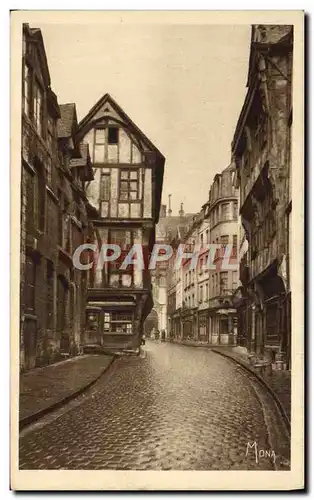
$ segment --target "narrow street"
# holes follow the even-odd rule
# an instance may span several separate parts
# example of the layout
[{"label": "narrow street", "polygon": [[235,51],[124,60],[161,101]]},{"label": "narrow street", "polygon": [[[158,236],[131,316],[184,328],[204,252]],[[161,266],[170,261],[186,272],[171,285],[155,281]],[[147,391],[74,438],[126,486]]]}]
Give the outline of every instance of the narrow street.
[{"label": "narrow street", "polygon": [[260,457],[258,461],[252,448],[247,454],[247,443],[256,442],[260,450],[271,449],[266,416],[274,411],[272,407],[265,408],[252,380],[234,363],[205,348],[192,348],[184,346],[148,341],[141,356],[121,358],[114,363],[109,370],[87,393],[65,407],[54,415],[23,431],[20,438],[20,469],[95,469],[190,470],[274,470],[274,459],[269,456]]}]

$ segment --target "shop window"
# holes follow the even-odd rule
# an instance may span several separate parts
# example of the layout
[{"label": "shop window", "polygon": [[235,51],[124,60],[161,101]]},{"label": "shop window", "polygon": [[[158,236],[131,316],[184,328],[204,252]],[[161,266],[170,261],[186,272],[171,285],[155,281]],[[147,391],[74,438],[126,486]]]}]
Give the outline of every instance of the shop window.
[{"label": "shop window", "polygon": [[126,312],[105,312],[104,315],[104,333],[129,334],[131,335],[133,331],[133,317],[132,313]]},{"label": "shop window", "polygon": [[220,319],[220,334],[228,334],[229,332],[229,325],[227,317],[226,319]]},{"label": "shop window", "polygon": [[98,314],[92,312],[87,314],[87,330],[97,332],[98,328]]}]

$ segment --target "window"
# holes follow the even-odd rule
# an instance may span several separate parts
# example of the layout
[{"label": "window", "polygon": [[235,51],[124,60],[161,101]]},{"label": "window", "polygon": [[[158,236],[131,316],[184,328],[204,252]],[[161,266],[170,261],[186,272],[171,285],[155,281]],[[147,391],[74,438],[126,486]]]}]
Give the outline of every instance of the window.
[{"label": "window", "polygon": [[43,97],[43,92],[41,88],[38,83],[39,82],[35,82],[34,88],[33,105],[33,112],[34,122],[38,133],[42,136],[43,134],[43,104],[44,106]]},{"label": "window", "polygon": [[95,129],[94,134],[94,158],[93,156],[94,163],[104,163],[105,161],[105,129],[103,128],[98,128],[100,129]]},{"label": "window", "polygon": [[110,199],[110,173],[108,172],[109,173],[104,173],[101,175],[100,192],[100,201],[109,201]]},{"label": "window", "polygon": [[55,154],[55,149],[54,132],[55,126],[53,118],[49,116],[48,118],[47,137],[48,148],[50,156],[48,156],[47,161],[45,165],[46,173],[46,182],[48,185],[51,184],[52,178],[52,158],[54,158]]},{"label": "window", "polygon": [[54,151],[54,122],[53,118],[49,116],[48,118],[47,135],[47,141],[49,150],[52,154]]},{"label": "window", "polygon": [[62,217],[62,241],[61,246],[68,252],[72,251],[71,250],[71,218],[69,212],[68,214],[69,208],[69,203],[67,199],[64,199],[64,207]]},{"label": "window", "polygon": [[46,178],[46,182],[49,186],[51,184],[52,180],[52,161],[50,156],[48,156],[45,164]]},{"label": "window", "polygon": [[200,237],[201,245],[201,249],[203,247],[204,241],[204,237],[203,232]]},{"label": "window", "polygon": [[39,225],[39,182],[38,173],[36,170],[33,180],[33,197],[34,195],[33,204],[33,210],[34,226],[37,228]]},{"label": "window", "polygon": [[133,235],[132,231],[127,231],[120,229],[111,229],[109,232],[109,243],[118,245],[121,249],[121,253],[119,258],[109,263],[108,269],[109,271],[109,284],[115,287],[130,287],[132,284],[133,269],[134,265],[130,265],[125,269],[120,269],[121,265],[128,253],[133,243]]},{"label": "window", "polygon": [[132,313],[128,312],[104,312],[104,333],[131,334],[133,333],[133,317]]},{"label": "window", "polygon": [[210,284],[206,283],[206,290],[205,297],[205,301],[208,301],[209,297],[209,285]]},{"label": "window", "polygon": [[206,233],[206,243],[209,244],[209,231],[207,228]]},{"label": "window", "polygon": [[31,256],[27,256],[25,266],[25,282],[24,286],[25,294],[25,304],[26,312],[35,314],[35,297],[36,275],[36,262]]},{"label": "window", "polygon": [[228,272],[221,272],[220,275],[220,286],[221,294],[226,293],[228,289]]},{"label": "window", "polygon": [[224,246],[228,245],[229,241],[229,236],[227,235],[222,235],[220,239],[220,242],[222,246]]},{"label": "window", "polygon": [[29,68],[25,63],[24,68],[23,91],[23,109],[26,115],[29,116],[30,112],[30,107],[31,91],[31,87],[30,72]]},{"label": "window", "polygon": [[237,271],[233,271],[232,274],[232,286],[233,284],[232,288],[235,289],[237,288],[238,280],[238,273]]},{"label": "window", "polygon": [[44,232],[45,228],[45,218],[46,200],[45,177],[43,171],[43,167],[39,160],[36,157],[34,163],[35,168],[35,172],[33,176],[33,217],[34,225],[39,231]]},{"label": "window", "polygon": [[233,219],[236,220],[237,220],[238,216],[238,202],[234,202],[233,205]]},{"label": "window", "polygon": [[108,144],[118,144],[119,130],[117,127],[109,127],[108,130]]},{"label": "window", "polygon": [[222,206],[222,220],[229,220],[230,216],[230,203],[223,203]]},{"label": "window", "polygon": [[202,303],[203,301],[203,287],[201,284],[200,289],[200,295],[199,302]]},{"label": "window", "polygon": [[120,172],[120,184],[119,186],[120,200],[137,200],[139,197],[139,170],[122,169]]},{"label": "window", "polygon": [[87,330],[92,331],[98,331],[98,315],[95,313],[89,313],[87,316]]}]

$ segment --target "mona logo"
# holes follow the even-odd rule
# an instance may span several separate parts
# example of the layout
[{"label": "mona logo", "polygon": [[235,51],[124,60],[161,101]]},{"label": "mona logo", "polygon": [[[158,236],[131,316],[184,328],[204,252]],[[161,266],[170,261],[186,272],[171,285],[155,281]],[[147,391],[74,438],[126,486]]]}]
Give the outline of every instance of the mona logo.
[{"label": "mona logo", "polygon": [[260,459],[263,458],[269,458],[273,460],[274,464],[276,460],[276,456],[274,451],[273,450],[269,450],[259,449],[255,440],[252,444],[249,442],[247,443],[246,452],[246,456],[248,456],[249,452],[249,450],[253,450],[255,457],[256,464],[258,464]]}]

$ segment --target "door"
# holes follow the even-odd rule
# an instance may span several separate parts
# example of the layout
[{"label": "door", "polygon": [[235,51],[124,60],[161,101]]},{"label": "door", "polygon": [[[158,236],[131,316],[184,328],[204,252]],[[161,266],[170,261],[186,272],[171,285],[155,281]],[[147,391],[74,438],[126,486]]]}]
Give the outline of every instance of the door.
[{"label": "door", "polygon": [[37,264],[38,262],[34,256],[26,256],[25,269],[24,297],[25,305],[25,319],[23,327],[24,358],[25,369],[35,368],[36,363],[37,333],[37,323],[35,303],[36,295],[36,280]]},{"label": "door", "polygon": [[63,352],[69,352],[70,348],[70,342],[69,335],[67,331],[67,319],[66,315],[67,311],[68,295],[68,288],[67,283],[64,277],[60,275],[58,276],[57,289],[57,329],[59,333],[60,337],[60,350]]}]

